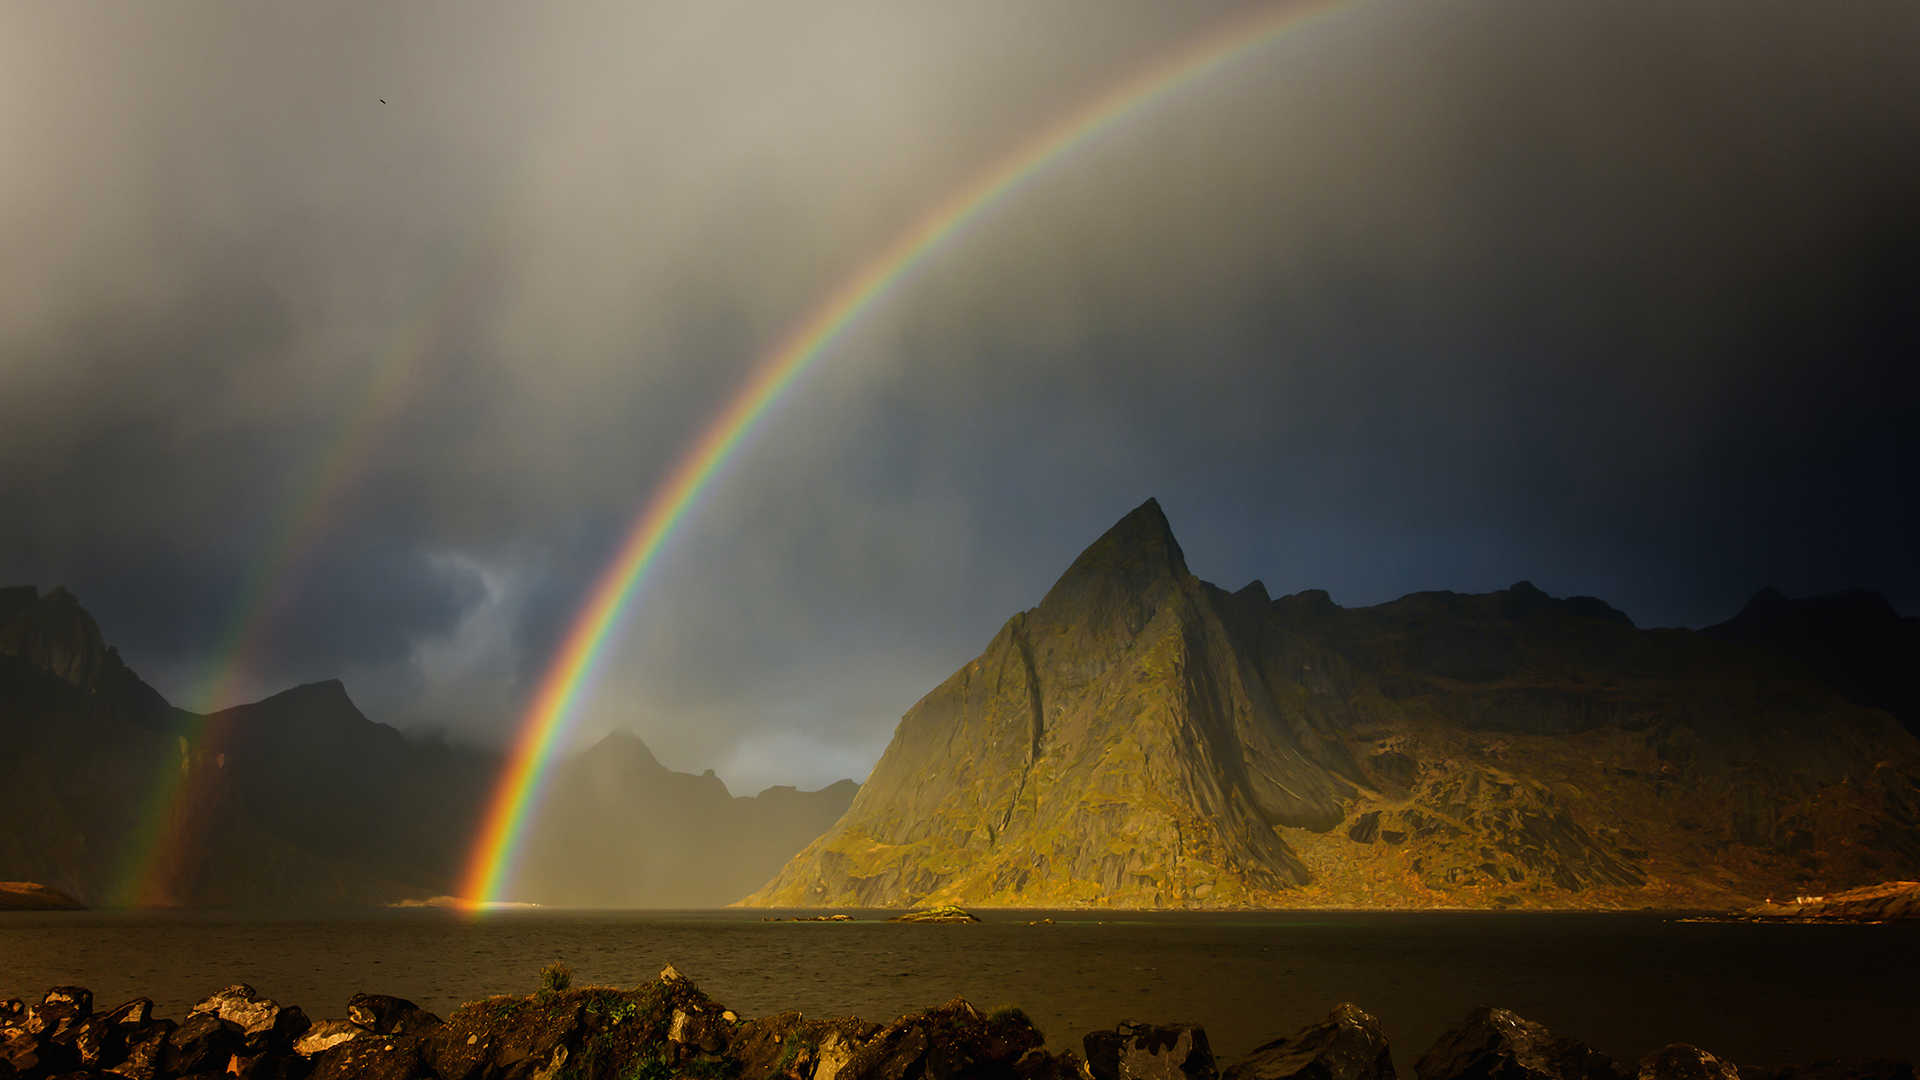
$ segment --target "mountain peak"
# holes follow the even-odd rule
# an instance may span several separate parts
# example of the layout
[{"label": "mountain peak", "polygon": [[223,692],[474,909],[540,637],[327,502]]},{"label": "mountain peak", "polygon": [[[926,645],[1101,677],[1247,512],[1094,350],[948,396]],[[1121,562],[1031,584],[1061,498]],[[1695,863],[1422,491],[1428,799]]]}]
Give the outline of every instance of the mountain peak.
[{"label": "mountain peak", "polygon": [[1767,587],[1755,594],[1734,618],[1720,625],[1726,627],[1744,626],[1755,627],[1795,620],[1805,623],[1821,623],[1838,624],[1855,623],[1867,625],[1897,622],[1900,616],[1883,594],[1869,590],[1857,589],[1791,599],[1774,588]]},{"label": "mountain peak", "polygon": [[1180,582],[1190,576],[1182,551],[1157,500],[1150,497],[1109,528],[1077,557],[1043,600],[1042,608],[1057,609],[1063,604],[1078,606],[1094,594],[1116,587],[1123,593],[1139,596],[1161,582]]},{"label": "mountain peak", "polygon": [[615,759],[630,767],[639,767],[647,771],[667,771],[641,737],[629,731],[617,730],[608,734],[588,748],[582,756],[605,759]]},{"label": "mountain peak", "polygon": [[342,708],[358,712],[342,680],[335,677],[294,686],[271,695],[257,703],[277,702],[283,704],[297,704],[310,707],[329,707]]},{"label": "mountain peak", "polygon": [[122,664],[106,643],[93,618],[66,587],[57,586],[42,595],[32,585],[9,587],[0,591],[0,655],[14,655],[31,666],[89,693],[97,693],[118,680]]}]

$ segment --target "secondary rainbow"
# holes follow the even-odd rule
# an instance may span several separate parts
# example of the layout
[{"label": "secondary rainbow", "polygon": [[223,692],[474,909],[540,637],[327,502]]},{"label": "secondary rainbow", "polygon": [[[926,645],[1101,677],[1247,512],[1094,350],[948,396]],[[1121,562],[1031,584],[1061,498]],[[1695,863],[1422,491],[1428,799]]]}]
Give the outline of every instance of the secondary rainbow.
[{"label": "secondary rainbow", "polygon": [[124,846],[122,864],[110,897],[119,906],[175,903],[174,888],[205,827],[190,755],[206,758],[222,753],[231,719],[224,712],[253,670],[256,655],[298,585],[310,554],[329,530],[339,500],[365,468],[389,423],[411,393],[421,358],[437,326],[431,321],[410,328],[377,362],[357,405],[345,412],[335,438],[290,487],[273,530],[250,567],[214,654],[215,662],[206,681],[190,698],[191,718],[180,735],[180,760],[168,756],[149,790],[137,826]]},{"label": "secondary rainbow", "polygon": [[1234,14],[1156,58],[1026,140],[932,208],[834,290],[778,343],[679,461],[645,505],[615,555],[596,580],[530,702],[470,854],[459,895],[475,908],[493,902],[510,872],[524,826],[538,800],[546,770],[578,698],[631,596],[680,520],[756,422],[782,394],[860,313],[874,304],[941,243],[1048,164],[1092,140],[1138,110],[1256,50],[1310,15],[1333,8],[1334,2],[1268,4]]}]

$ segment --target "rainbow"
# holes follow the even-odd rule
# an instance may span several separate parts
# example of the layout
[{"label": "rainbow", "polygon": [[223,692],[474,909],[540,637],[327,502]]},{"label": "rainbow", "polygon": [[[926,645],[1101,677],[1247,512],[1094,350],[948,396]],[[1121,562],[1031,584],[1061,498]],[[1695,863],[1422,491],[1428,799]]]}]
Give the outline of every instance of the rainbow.
[{"label": "rainbow", "polygon": [[147,795],[135,829],[124,846],[122,864],[108,897],[116,907],[172,903],[204,826],[203,762],[222,751],[233,718],[225,711],[253,668],[259,651],[301,578],[298,572],[327,531],[337,502],[363,470],[389,421],[410,395],[434,327],[430,320],[410,330],[376,362],[374,372],[325,453],[316,458],[290,488],[276,526],[249,567],[218,644],[208,679],[188,698],[195,710],[178,737],[179,757],[169,754]]},{"label": "rainbow", "polygon": [[476,907],[495,900],[510,871],[531,809],[538,803],[546,770],[597,660],[643,577],[675,528],[762,415],[862,312],[873,305],[944,241],[1049,164],[1101,135],[1138,110],[1260,48],[1310,15],[1330,9],[1337,0],[1259,6],[1233,15],[1162,55],[1058,118],[938,203],[857,270],[780,340],[657,488],[596,581],[531,699],[473,846],[459,894]]}]

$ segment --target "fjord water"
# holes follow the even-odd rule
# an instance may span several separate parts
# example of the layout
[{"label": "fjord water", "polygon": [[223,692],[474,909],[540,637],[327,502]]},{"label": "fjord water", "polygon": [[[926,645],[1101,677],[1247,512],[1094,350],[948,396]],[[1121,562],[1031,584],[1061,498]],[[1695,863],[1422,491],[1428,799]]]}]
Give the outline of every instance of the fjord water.
[{"label": "fjord water", "polygon": [[[473,921],[431,909],[297,919],[194,913],[0,913],[0,997],[29,997],[57,984],[87,985],[106,1006],[142,994],[173,1018],[213,989],[241,980],[318,1018],[344,1015],[346,999],[358,990],[402,995],[444,1015],[465,1000],[534,990],[540,967],[559,959],[574,968],[576,985],[634,986],[672,962],[718,1001],[750,1017],[787,1009],[882,1020],[962,995],[983,1008],[1021,1005],[1058,1049],[1078,1049],[1080,1034],[1125,1018],[1204,1023],[1218,1055],[1229,1058],[1320,1019],[1337,1001],[1355,1001],[1382,1020],[1402,1073],[1441,1032],[1477,1004],[1499,1004],[1627,1060],[1672,1041],[1692,1042],[1747,1065],[1779,1065],[1842,1056],[1920,1057],[1920,1001],[1911,978],[1920,960],[1920,926],[1774,926],[1684,923],[1653,915],[1477,913],[1188,913],[988,912],[977,926],[763,922],[764,911],[504,913]],[[1027,925],[1048,914],[1054,925]]]}]

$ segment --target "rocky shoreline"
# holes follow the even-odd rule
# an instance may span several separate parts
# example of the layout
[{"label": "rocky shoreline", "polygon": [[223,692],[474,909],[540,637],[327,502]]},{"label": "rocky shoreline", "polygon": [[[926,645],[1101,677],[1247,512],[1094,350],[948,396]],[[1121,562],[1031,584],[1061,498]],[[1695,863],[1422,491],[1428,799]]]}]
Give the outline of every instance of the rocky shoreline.
[{"label": "rocky shoreline", "polygon": [[1920,918],[1920,881],[1891,881],[1876,885],[1823,895],[1798,896],[1790,900],[1768,901],[1748,909],[1742,914],[1747,921],[1813,923],[1879,923]]},{"label": "rocky shoreline", "polygon": [[[590,1080],[1396,1080],[1389,1047],[1377,1020],[1356,1005],[1342,1003],[1321,1023],[1273,1040],[1230,1063],[1215,1060],[1204,1028],[1195,1025],[1129,1023],[1084,1034],[1081,1053],[1047,1051],[1042,1034],[1018,1008],[984,1014],[963,999],[881,1024],[854,1018],[810,1019],[795,1011],[747,1020],[715,1002],[669,965],[655,981],[635,988],[549,989],[526,997],[497,996],[465,1004],[444,1020],[399,997],[358,993],[347,1003],[346,1018],[311,1021],[298,1006],[282,1006],[240,983],[198,1002],[182,1022],[158,1018],[144,997],[98,1013],[86,988],[56,986],[36,1004],[0,1001],[0,1080]],[[1912,1063],[1887,1060],[1835,1060],[1781,1068],[1741,1067],[1691,1044],[1669,1044],[1634,1062],[1620,1062],[1504,1009],[1481,1007],[1439,1038],[1414,1064],[1416,1080],[1916,1080]]]}]

